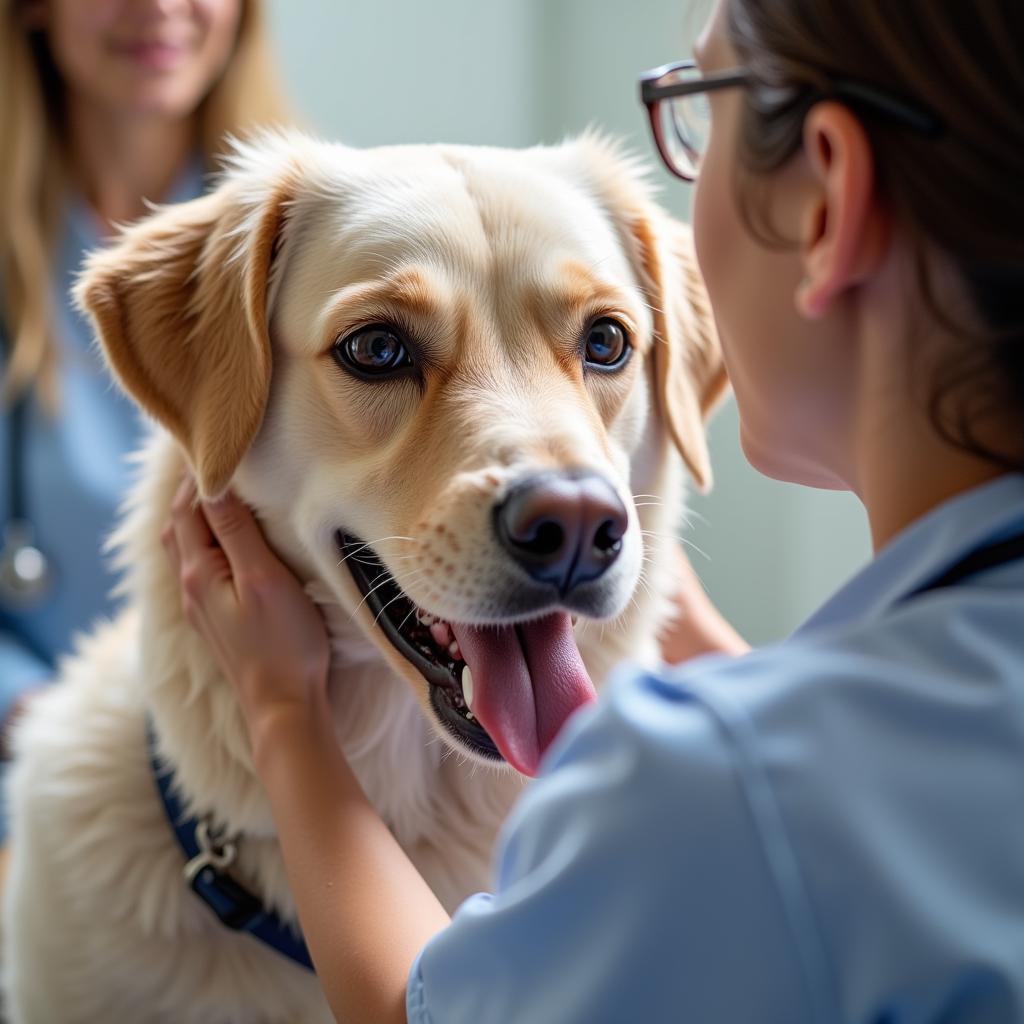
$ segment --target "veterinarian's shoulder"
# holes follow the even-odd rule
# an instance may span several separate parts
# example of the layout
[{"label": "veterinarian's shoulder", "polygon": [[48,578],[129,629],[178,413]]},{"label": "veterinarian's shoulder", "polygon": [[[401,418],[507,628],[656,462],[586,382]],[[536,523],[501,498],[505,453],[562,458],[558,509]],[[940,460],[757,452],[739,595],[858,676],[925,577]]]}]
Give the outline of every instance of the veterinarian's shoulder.
[{"label": "veterinarian's shoulder", "polygon": [[[966,1021],[988,998],[1024,1001],[1018,965],[1024,961],[1024,864],[1024,817],[1006,811],[1021,805],[1016,788],[1024,745],[1024,692],[997,652],[1001,621],[1019,613],[1005,592],[978,589],[892,609],[880,619],[843,629],[812,631],[740,658],[708,657],[656,673],[622,666],[597,706],[571,719],[509,823],[499,864],[499,894],[519,892],[544,873],[578,876],[577,901],[587,891],[646,958],[671,945],[681,1007],[700,1006],[714,1019],[738,1020],[783,994],[811,1020],[866,1019],[900,977],[921,976],[926,1005],[968,986],[979,963],[995,987],[970,995]],[[731,1005],[714,1003],[727,964],[753,988]],[[965,650],[950,640],[969,627],[986,632]],[[928,966],[939,962],[949,969],[929,976]],[[566,902],[561,912],[576,913],[579,903]]]},{"label": "veterinarian's shoulder", "polygon": [[[573,715],[544,759],[540,777],[529,785],[501,831],[493,893],[474,896],[458,910],[449,929],[427,944],[410,978],[410,1020],[561,1024],[689,1019],[715,1021],[838,1019],[820,990],[827,975],[819,945],[807,922],[798,922],[797,936],[756,816],[751,813],[751,793],[743,759],[718,716],[698,691],[728,685],[740,666],[724,659],[704,659],[671,678],[624,665],[612,676],[598,703]],[[757,1016],[767,1006],[777,1016]]]}]

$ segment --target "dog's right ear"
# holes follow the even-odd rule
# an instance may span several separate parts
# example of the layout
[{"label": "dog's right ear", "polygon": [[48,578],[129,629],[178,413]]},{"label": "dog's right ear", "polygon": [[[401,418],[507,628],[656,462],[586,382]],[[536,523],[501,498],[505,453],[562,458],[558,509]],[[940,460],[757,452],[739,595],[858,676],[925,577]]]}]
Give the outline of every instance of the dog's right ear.
[{"label": "dog's right ear", "polygon": [[108,364],[126,392],[179,440],[189,458],[202,498],[215,497],[224,491],[261,424],[269,391],[271,360],[266,304],[268,276],[274,249],[293,190],[284,181],[260,200],[244,194],[240,184],[228,180],[212,193],[188,203],[165,207],[124,231],[113,246],[90,255],[74,290],[77,306],[91,317]]},{"label": "dog's right ear", "polygon": [[654,203],[641,163],[623,154],[618,145],[598,135],[588,134],[568,146],[569,152],[582,162],[582,173],[603,202],[635,269],[654,321],[653,365],[658,406],[672,439],[699,490],[706,492],[711,486],[712,473],[705,434],[705,421],[727,392],[728,384],[721,346],[708,298],[698,269],[690,227],[672,219]]}]

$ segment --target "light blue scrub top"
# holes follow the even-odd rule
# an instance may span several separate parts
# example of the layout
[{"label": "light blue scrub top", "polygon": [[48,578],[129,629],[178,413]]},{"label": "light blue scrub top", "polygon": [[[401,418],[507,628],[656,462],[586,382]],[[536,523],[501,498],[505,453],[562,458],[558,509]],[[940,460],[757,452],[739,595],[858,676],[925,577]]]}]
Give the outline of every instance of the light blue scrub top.
[{"label": "light blue scrub top", "polygon": [[707,657],[654,676],[622,668],[598,705],[574,715],[508,821],[497,854],[495,893],[472,896],[420,954],[409,977],[407,1015],[414,1024],[797,1024],[998,1024],[1024,1022],[1024,560],[1001,565],[951,587],[901,601],[973,550],[1024,529],[1024,476],[1013,474],[954,498],[910,526],[788,640],[741,658]]},{"label": "light blue scrub top", "polygon": [[[47,415],[33,398],[24,426],[23,487],[37,545],[47,555],[55,575],[53,589],[43,602],[28,610],[6,607],[0,598],[0,721],[6,714],[13,700],[29,687],[52,678],[57,658],[71,649],[73,634],[85,630],[115,608],[110,592],[115,580],[102,549],[130,476],[125,456],[139,446],[143,429],[142,416],[113,383],[94,344],[90,324],[71,307],[69,293],[85,254],[103,243],[93,214],[80,202],[70,203],[56,252],[51,289],[51,309],[59,356],[60,411],[56,419]],[[10,416],[0,409],[0,518],[8,515]],[[202,189],[202,167],[197,159],[190,163],[169,194],[168,203],[197,197]]]}]

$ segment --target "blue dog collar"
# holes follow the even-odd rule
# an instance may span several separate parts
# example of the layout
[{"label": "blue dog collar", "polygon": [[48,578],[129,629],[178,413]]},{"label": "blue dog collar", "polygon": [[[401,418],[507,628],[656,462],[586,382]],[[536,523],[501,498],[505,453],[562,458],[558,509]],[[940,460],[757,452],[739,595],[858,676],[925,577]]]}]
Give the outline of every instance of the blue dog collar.
[{"label": "blue dog collar", "polygon": [[151,768],[165,814],[186,859],[183,874],[190,887],[225,927],[249,934],[310,971],[315,971],[303,938],[276,914],[265,909],[261,901],[226,873],[236,856],[236,840],[216,830],[208,817],[199,819],[186,814],[173,790],[173,771],[158,758],[154,729],[151,722],[147,724],[147,746]]}]

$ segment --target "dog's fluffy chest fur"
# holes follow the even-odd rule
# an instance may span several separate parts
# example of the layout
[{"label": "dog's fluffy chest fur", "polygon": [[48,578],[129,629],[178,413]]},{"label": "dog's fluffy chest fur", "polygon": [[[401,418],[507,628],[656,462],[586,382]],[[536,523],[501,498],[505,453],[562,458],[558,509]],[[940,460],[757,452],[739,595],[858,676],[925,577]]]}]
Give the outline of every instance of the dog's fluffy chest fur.
[{"label": "dog's fluffy chest fur", "polygon": [[[184,858],[160,806],[144,743],[147,717],[155,727],[161,753],[173,767],[186,807],[240,834],[236,876],[287,920],[294,921],[294,908],[266,799],[254,773],[238,705],[207,650],[182,617],[177,587],[159,543],[159,529],[180,474],[180,458],[171,440],[157,437],[143,458],[147,466],[119,537],[131,608],[90,635],[62,668],[61,683],[43,695],[23,723],[11,792],[21,841],[36,857],[16,859],[8,889],[7,919],[58,923],[59,977],[38,985],[30,973],[48,961],[37,946],[23,962],[17,942],[8,943],[3,959],[9,990],[24,986],[34,991],[33,1020],[138,1020],[139,1006],[149,1006],[147,1021],[197,1022],[235,1020],[238,1006],[254,1008],[247,1021],[331,1020],[314,977],[253,940],[227,931],[190,892],[182,877]],[[363,787],[415,864],[449,910],[486,884],[494,834],[523,783],[517,775],[459,764],[430,736],[413,696],[338,605],[324,604],[336,651],[330,683],[339,739]]]},{"label": "dog's fluffy chest fur", "polygon": [[[131,609],[95,632],[63,667],[61,683],[40,698],[19,732],[19,757],[11,789],[21,842],[37,856],[14,862],[6,914],[20,921],[59,921],[59,979],[34,985],[31,973],[48,960],[38,947],[22,963],[17,942],[9,944],[3,960],[9,990],[29,983],[38,1013],[31,1020],[138,1019],[139,1005],[151,1007],[149,1020],[183,1024],[228,1020],[239,1004],[253,1007],[252,1021],[331,1020],[313,977],[253,940],[225,930],[187,888],[182,877],[184,859],[159,803],[145,748],[146,717],[156,728],[161,752],[174,767],[187,808],[241,834],[235,872],[272,909],[294,921],[294,908],[265,796],[253,772],[239,705],[202,642],[183,619],[177,585],[159,543],[159,532],[181,474],[180,456],[170,438],[156,437],[143,456],[145,468],[118,539]],[[468,894],[487,887],[494,837],[524,781],[512,772],[463,763],[432,736],[407,685],[389,668],[346,611],[313,586],[310,591],[321,600],[336,652],[330,683],[339,739],[360,782],[414,863],[450,911]],[[600,645],[602,661],[616,658],[615,643]],[[596,671],[598,645],[589,644]]]}]

